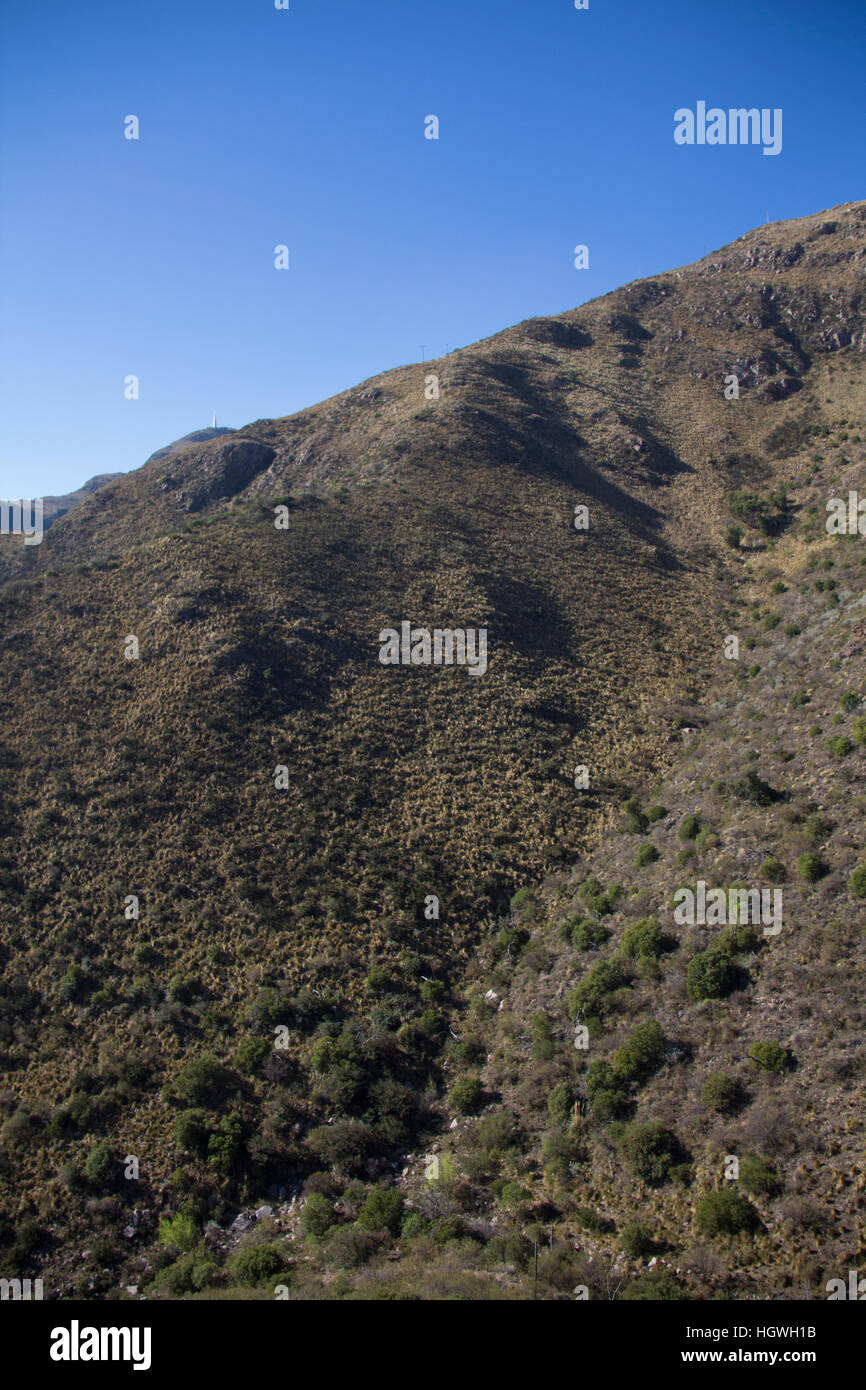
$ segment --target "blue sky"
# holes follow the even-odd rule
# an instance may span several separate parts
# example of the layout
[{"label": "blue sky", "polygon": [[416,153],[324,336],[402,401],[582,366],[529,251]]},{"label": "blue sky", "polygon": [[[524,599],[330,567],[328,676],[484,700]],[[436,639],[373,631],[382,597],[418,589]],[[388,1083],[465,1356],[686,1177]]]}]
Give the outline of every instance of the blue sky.
[{"label": "blue sky", "polygon": [[[229,426],[290,413],[384,370],[478,340],[528,316],[559,312],[628,281],[693,260],[764,221],[794,217],[864,196],[862,102],[866,28],[864,0],[698,3],[694,0],[593,0],[584,12],[568,0],[295,0],[282,12],[269,0],[86,0],[3,0],[0,26],[0,497],[32,497],[69,490],[96,473],[137,468],[154,449],[217,418]],[[711,105],[783,108],[783,149],[775,158],[752,146],[678,147],[673,139],[675,109]],[[589,245],[590,269],[574,270],[573,247]],[[124,399],[124,380],[134,373],[140,380],[140,399]],[[290,270],[273,268],[277,244],[290,247]],[[124,117],[140,119],[140,140],[123,139]],[[440,120],[439,141],[424,139],[425,116]]]}]

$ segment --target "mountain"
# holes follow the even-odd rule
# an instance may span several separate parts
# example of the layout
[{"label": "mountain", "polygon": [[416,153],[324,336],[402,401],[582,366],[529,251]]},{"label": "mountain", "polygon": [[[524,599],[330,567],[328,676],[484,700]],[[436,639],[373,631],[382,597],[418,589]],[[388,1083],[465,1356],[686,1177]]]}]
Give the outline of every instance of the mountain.
[{"label": "mountain", "polygon": [[46,529],[84,499],[115,479],[124,476],[120,473],[108,473],[94,476],[79,488],[72,492],[61,496],[48,496],[43,499],[43,525]]},{"label": "mountain", "polygon": [[234,432],[228,427],[219,427],[215,426],[191,432],[170,444],[156,451],[147,458],[147,463],[166,458],[182,452],[194,445],[207,442],[211,440]]},{"label": "mountain", "polygon": [[[296,1297],[532,1297],[532,1242],[540,1242],[539,1296],[784,1298],[816,1295],[862,1255],[856,1115],[865,1098],[857,989],[862,972],[864,597],[858,536],[828,535],[826,501],[863,488],[865,203],[755,230],[693,265],[635,282],[570,312],[527,321],[437,361],[397,368],[312,408],[158,454],[84,500],[37,547],[3,546],[3,652],[2,841],[3,982],[0,997],[4,1266],[43,1271],[47,1290],[96,1298],[135,1285],[158,1297],[214,1296],[281,1276]],[[673,894],[698,885],[782,892],[782,930],[680,925]],[[386,631],[487,630],[487,669],[382,662]]]}]

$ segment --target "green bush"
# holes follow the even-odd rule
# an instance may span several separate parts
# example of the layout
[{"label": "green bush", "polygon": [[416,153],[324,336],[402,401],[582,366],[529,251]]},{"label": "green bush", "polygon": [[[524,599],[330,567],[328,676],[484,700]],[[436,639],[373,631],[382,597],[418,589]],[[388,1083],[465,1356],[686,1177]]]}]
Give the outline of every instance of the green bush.
[{"label": "green bush", "polygon": [[86,997],[88,992],[93,988],[94,982],[85,970],[75,963],[69,965],[64,975],[57,985],[57,994],[62,1002],[82,1002]]},{"label": "green bush", "polygon": [[270,1279],[284,1271],[286,1266],[282,1253],[274,1245],[253,1245],[236,1250],[227,1260],[227,1267],[234,1282],[247,1287],[256,1287],[266,1283]]},{"label": "green bush", "polygon": [[242,1042],[237,1049],[234,1059],[240,1071],[247,1075],[255,1075],[262,1063],[272,1050],[272,1045],[267,1039],[256,1037],[250,1037]]},{"label": "green bush", "polygon": [[639,798],[635,795],[631,795],[624,804],[626,815],[626,830],[632,833],[645,833],[649,825],[648,816],[643,812]]},{"label": "green bush", "polygon": [[646,809],[646,816],[650,823],[654,823],[663,818],[667,815],[667,808],[661,804],[655,803]]},{"label": "green bush", "polygon": [[581,1205],[574,1210],[574,1218],[577,1224],[582,1229],[594,1233],[600,1233],[604,1227],[603,1220],[593,1208]]},{"label": "green bush", "polygon": [[510,900],[510,908],[513,915],[525,918],[534,916],[537,908],[536,898],[532,890],[525,888],[517,891]]},{"label": "green bush", "polygon": [[684,817],[679,828],[678,835],[679,839],[683,842],[694,840],[698,833],[701,827],[701,821],[700,816],[696,813],[690,813]]},{"label": "green bush", "polygon": [[635,867],[639,869],[649,864],[657,861],[660,857],[658,849],[651,843],[646,843],[640,846],[635,857]]},{"label": "green bush", "polygon": [[549,1061],[556,1055],[556,1043],[552,1033],[549,1017],[542,1010],[533,1015],[530,1026],[531,1048],[533,1058],[538,1061]]},{"label": "green bush", "polygon": [[741,1188],[752,1196],[777,1196],[782,1191],[782,1182],[776,1171],[761,1156],[748,1156],[741,1161],[739,1173],[739,1180]]},{"label": "green bush", "polygon": [[783,1074],[788,1065],[789,1056],[786,1050],[776,1041],[758,1041],[749,1049],[748,1056],[762,1070],[772,1074]]},{"label": "green bush", "polygon": [[205,1111],[199,1109],[189,1109],[178,1115],[174,1120],[173,1129],[175,1143],[179,1149],[201,1155],[206,1152],[211,1130]]},{"label": "green bush", "polygon": [[860,715],[852,723],[852,737],[855,743],[860,746],[866,745],[866,715]]},{"label": "green bush", "polygon": [[542,1160],[546,1174],[559,1181],[563,1182],[568,1178],[571,1164],[577,1160],[579,1151],[574,1136],[559,1129],[545,1136],[542,1147]]},{"label": "green bush", "polygon": [[759,871],[761,876],[773,883],[781,883],[785,881],[787,876],[787,872],[783,863],[774,856],[768,856],[762,863]]},{"label": "green bush", "polygon": [[337,1220],[332,1201],[321,1192],[313,1192],[306,1199],[301,1210],[300,1217],[301,1227],[305,1234],[320,1238],[335,1224]]},{"label": "green bush", "polygon": [[660,1122],[652,1121],[644,1124],[635,1124],[628,1127],[621,1141],[622,1151],[634,1175],[650,1186],[657,1186],[666,1181],[679,1153],[678,1139]]},{"label": "green bush", "polygon": [[849,878],[849,890],[856,898],[861,899],[866,898],[866,860],[853,871]]},{"label": "green bush", "polygon": [[213,1107],[222,1099],[231,1082],[231,1072],[212,1054],[207,1053],[187,1063],[175,1080],[174,1089],[179,1098],[188,1105]]},{"label": "green bush", "polygon": [[573,927],[570,934],[571,946],[578,951],[582,951],[594,946],[602,946],[610,936],[609,931],[599,923],[587,918],[579,920]]},{"label": "green bush", "polygon": [[368,1196],[358,1215],[357,1224],[361,1230],[372,1232],[386,1232],[394,1236],[399,1233],[404,1213],[404,1197],[393,1188],[377,1187]]},{"label": "green bush", "polygon": [[813,883],[820,879],[828,871],[818,852],[806,852],[799,856],[797,863],[797,870],[800,877],[807,882]]},{"label": "green bush", "polygon": [[621,1247],[625,1255],[630,1258],[641,1258],[653,1252],[654,1242],[652,1230],[646,1223],[639,1221],[633,1221],[626,1224],[621,1231]]},{"label": "green bush", "polygon": [[689,1295],[677,1282],[674,1276],[665,1271],[659,1272],[654,1271],[640,1276],[629,1284],[619,1295],[621,1301],[634,1301],[638,1300],[655,1301],[682,1301],[688,1299]]},{"label": "green bush", "polygon": [[582,1010],[590,1015],[601,1014],[606,1006],[606,995],[621,987],[625,982],[625,976],[622,968],[616,960],[611,961],[600,961],[593,965],[584,978],[567,996],[567,1003],[571,1018],[575,1018]]},{"label": "green bush", "polygon": [[701,1101],[706,1108],[719,1113],[724,1113],[732,1109],[738,1101],[739,1095],[739,1086],[735,1079],[724,1073],[713,1073],[705,1079],[701,1091]]},{"label": "green bush", "polygon": [[574,1103],[574,1094],[571,1084],[567,1081],[562,1081],[550,1091],[548,1098],[548,1113],[555,1124],[564,1125],[571,1119]]},{"label": "green bush", "polygon": [[177,1260],[159,1270],[153,1281],[153,1287],[161,1295],[176,1299],[182,1298],[186,1294],[195,1293],[217,1281],[221,1273],[220,1267],[201,1247],[180,1256]]},{"label": "green bush", "polygon": [[479,1076],[468,1074],[459,1079],[451,1089],[448,1099],[450,1108],[463,1115],[475,1114],[480,1107],[483,1097],[483,1087]]},{"label": "green bush", "polygon": [[758,806],[767,807],[781,800],[782,796],[756,773],[753,768],[749,768],[738,781],[732,784],[731,791],[740,798]]},{"label": "green bush", "polygon": [[854,744],[844,734],[830,741],[829,747],[834,756],[841,758],[845,757],[854,749]]},{"label": "green bush", "polygon": [[709,1192],[699,1202],[695,1212],[696,1225],[700,1234],[711,1237],[722,1235],[732,1235],[755,1229],[759,1224],[758,1213],[748,1200],[731,1191]]},{"label": "green bush", "polygon": [[84,1167],[85,1178],[94,1188],[111,1189],[116,1185],[120,1175],[120,1161],[109,1143],[102,1141],[90,1148]]},{"label": "green bush", "polygon": [[218,1125],[211,1133],[208,1140],[208,1161],[215,1170],[224,1175],[230,1175],[239,1160],[244,1136],[244,1125],[238,1115],[228,1114],[221,1118]]},{"label": "green bush", "polygon": [[732,962],[726,951],[716,944],[697,954],[688,964],[686,971],[687,991],[692,998],[699,1000],[722,997],[732,989],[736,980],[736,973]]},{"label": "green bush", "polygon": [[656,1021],[650,1020],[635,1026],[624,1044],[616,1050],[613,1060],[613,1069],[615,1076],[627,1082],[644,1082],[657,1070],[664,1056],[665,1040],[661,1027]]},{"label": "green bush", "polygon": [[159,1239],[162,1245],[174,1247],[183,1252],[187,1252],[197,1245],[200,1239],[199,1227],[190,1214],[180,1213],[171,1218],[164,1218],[159,1224]]},{"label": "green bush", "polygon": [[657,921],[653,916],[636,922],[623,933],[620,943],[623,954],[630,959],[645,957],[657,958],[662,954],[664,938]]}]

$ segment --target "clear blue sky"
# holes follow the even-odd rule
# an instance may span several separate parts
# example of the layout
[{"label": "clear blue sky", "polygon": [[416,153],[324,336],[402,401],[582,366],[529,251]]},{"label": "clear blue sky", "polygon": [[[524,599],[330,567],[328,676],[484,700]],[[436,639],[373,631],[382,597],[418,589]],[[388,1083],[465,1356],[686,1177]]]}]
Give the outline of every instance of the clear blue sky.
[{"label": "clear blue sky", "polygon": [[[298,0],[283,12],[267,0],[2,0],[0,30],[0,498],[68,491],[96,473],[138,467],[152,450],[211,421],[234,425],[293,412],[383,370],[469,343],[528,316],[561,312],[622,283],[690,261],[762,222],[798,216],[864,196],[863,162],[866,5],[863,0],[728,0],[591,0],[587,12],[564,0]],[[707,105],[783,108],[783,150],[774,158],[757,147],[680,148],[673,142],[674,109]],[[140,140],[125,141],[122,122],[130,113],[140,117]],[[590,246],[590,270],[573,269],[575,244]],[[439,141],[424,139],[424,118],[434,113],[441,120]],[[274,270],[274,246],[289,245],[291,269]],[[124,378],[140,377],[140,400],[124,400]]]}]

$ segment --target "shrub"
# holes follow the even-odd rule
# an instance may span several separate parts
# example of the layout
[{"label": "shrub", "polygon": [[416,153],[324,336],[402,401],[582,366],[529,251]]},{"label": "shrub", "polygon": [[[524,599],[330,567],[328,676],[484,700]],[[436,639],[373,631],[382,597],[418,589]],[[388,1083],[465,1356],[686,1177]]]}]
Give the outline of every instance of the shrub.
[{"label": "shrub", "polygon": [[774,856],[770,856],[761,863],[760,872],[763,877],[768,879],[771,883],[783,883],[788,875],[784,865]]},{"label": "shrub", "polygon": [[306,1144],[312,1154],[326,1164],[351,1172],[360,1168],[373,1147],[375,1136],[370,1126],[358,1120],[344,1119],[316,1127],[306,1135]]},{"label": "shrub", "polygon": [[87,1180],[92,1186],[105,1189],[109,1189],[115,1186],[119,1176],[119,1160],[112,1147],[107,1142],[101,1141],[91,1148],[85,1162],[84,1172]]},{"label": "shrub", "polygon": [[560,1125],[565,1125],[570,1119],[574,1103],[574,1095],[572,1087],[568,1081],[563,1080],[552,1089],[548,1097],[548,1111],[553,1122]]},{"label": "shrub", "polygon": [[582,981],[567,995],[567,1002],[571,1018],[576,1017],[582,1010],[590,1014],[597,1014],[603,1012],[607,994],[621,987],[625,982],[625,976],[621,966],[615,961],[599,961],[591,967]]},{"label": "shrub", "polygon": [[652,843],[645,843],[639,848],[635,857],[635,867],[639,869],[658,860],[660,856],[657,848]]},{"label": "shrub", "polygon": [[255,1074],[272,1049],[270,1042],[264,1038],[250,1037],[242,1042],[237,1049],[234,1059],[240,1071],[249,1075]]},{"label": "shrub", "polygon": [[636,795],[632,795],[627,800],[624,807],[626,814],[626,830],[632,833],[645,833],[649,825],[648,817],[641,808],[640,800]]},{"label": "shrub", "polygon": [[866,745],[866,715],[860,715],[852,723],[852,737],[855,743],[860,746]]},{"label": "shrub", "polygon": [[377,1187],[370,1193],[360,1211],[357,1220],[358,1228],[364,1231],[377,1232],[383,1231],[395,1236],[399,1233],[404,1213],[404,1197],[393,1188]]},{"label": "shrub", "polygon": [[713,1073],[704,1081],[701,1091],[701,1101],[706,1108],[719,1113],[724,1113],[732,1109],[737,1102],[739,1094],[739,1088],[735,1079],[724,1073]]},{"label": "shrub", "polygon": [[654,823],[663,818],[667,815],[667,808],[659,803],[654,803],[646,809],[646,816],[650,823]]},{"label": "shrub", "polygon": [[780,1177],[764,1158],[759,1156],[750,1156],[743,1159],[740,1165],[739,1176],[740,1185],[748,1194],[760,1196],[776,1196],[782,1191],[782,1183]]},{"label": "shrub", "polygon": [[646,1301],[681,1301],[690,1297],[677,1282],[674,1276],[666,1272],[654,1272],[642,1275],[628,1285],[620,1294],[621,1301],[648,1300]]},{"label": "shrub", "polygon": [[636,922],[623,933],[620,943],[623,953],[630,959],[645,957],[658,958],[663,952],[663,935],[656,919],[651,917]]},{"label": "shrub", "polygon": [[480,1106],[483,1098],[483,1088],[479,1076],[468,1074],[459,1079],[451,1089],[448,1099],[450,1108],[463,1115],[470,1115],[476,1113]]},{"label": "shrub", "polygon": [[542,1010],[533,1016],[530,1026],[532,1056],[537,1061],[549,1061],[556,1055],[556,1044],[552,1034],[550,1022],[547,1016]]},{"label": "shrub", "polygon": [[616,1050],[613,1060],[613,1070],[615,1075],[626,1081],[642,1082],[648,1079],[659,1066],[664,1055],[665,1039],[661,1028],[656,1021],[650,1020],[635,1026],[624,1044]]},{"label": "shrub", "polygon": [[93,988],[93,981],[84,969],[76,964],[70,964],[57,986],[57,993],[62,1002],[81,1002],[86,996],[89,990]]},{"label": "shrub", "polygon": [[483,1149],[496,1153],[502,1152],[513,1145],[515,1137],[515,1123],[513,1115],[502,1108],[491,1112],[480,1119],[473,1128],[470,1138],[472,1143]]},{"label": "shrub", "polygon": [[748,1200],[731,1191],[709,1192],[699,1202],[695,1212],[696,1225],[699,1233],[706,1236],[733,1235],[745,1231],[753,1230],[759,1223],[758,1213]]},{"label": "shrub", "polygon": [[688,963],[686,971],[687,991],[692,998],[699,1000],[722,997],[732,989],[736,979],[736,973],[729,955],[717,945],[713,945],[697,955]]},{"label": "shrub", "polygon": [[570,934],[570,939],[572,946],[575,950],[582,951],[594,946],[602,946],[610,935],[609,931],[599,923],[589,919],[581,919],[573,927]]},{"label": "shrub", "polygon": [[660,1122],[652,1121],[644,1124],[636,1124],[629,1126],[622,1139],[622,1150],[635,1176],[650,1186],[658,1186],[666,1180],[678,1154],[679,1146],[675,1136]]},{"label": "shrub", "polygon": [[621,1246],[624,1254],[630,1258],[639,1258],[650,1254],[654,1247],[652,1229],[646,1224],[639,1221],[631,1221],[624,1226],[621,1233]]},{"label": "shrub", "polygon": [[228,1114],[221,1118],[217,1127],[211,1133],[208,1140],[208,1161],[217,1172],[227,1175],[231,1173],[239,1159],[244,1135],[244,1124],[236,1114]]},{"label": "shrub", "polygon": [[337,1221],[332,1202],[327,1196],[320,1192],[312,1192],[306,1199],[301,1210],[300,1217],[301,1227],[305,1234],[321,1238]]},{"label": "shrub", "polygon": [[158,1271],[153,1281],[153,1286],[156,1291],[170,1298],[181,1298],[186,1294],[197,1292],[216,1281],[221,1272],[218,1264],[201,1249],[195,1249],[190,1251]]},{"label": "shrub", "polygon": [[191,1215],[182,1213],[170,1218],[164,1218],[159,1224],[159,1240],[163,1245],[175,1247],[183,1252],[191,1251],[198,1243],[200,1236],[197,1224]]},{"label": "shrub", "polygon": [[412,1212],[405,1217],[401,1229],[401,1237],[405,1240],[412,1240],[420,1236],[427,1234],[429,1227],[428,1221],[418,1213]]},{"label": "shrub", "polygon": [[823,862],[819,853],[813,852],[806,852],[797,859],[797,870],[800,877],[807,882],[814,883],[827,872],[826,866]]},{"label": "shrub", "polygon": [[203,1155],[206,1150],[211,1132],[211,1127],[203,1110],[199,1109],[189,1109],[178,1115],[174,1121],[173,1130],[175,1143],[179,1149]]},{"label": "shrub", "polygon": [[602,1219],[594,1209],[586,1206],[580,1206],[575,1209],[574,1218],[579,1227],[584,1230],[595,1233],[601,1232],[604,1227],[604,1223]]},{"label": "shrub", "polygon": [[492,1264],[504,1264],[513,1265],[520,1269],[526,1266],[533,1252],[533,1247],[528,1238],[518,1231],[511,1231],[493,1237],[488,1243],[486,1253],[488,1262]]},{"label": "shrub", "polygon": [[758,776],[754,769],[749,768],[738,781],[733,784],[731,788],[733,794],[758,806],[767,807],[781,800],[782,796],[766,782]]},{"label": "shrub", "polygon": [[366,987],[372,992],[382,992],[388,989],[390,985],[390,979],[387,971],[380,966],[374,964],[369,971],[366,978]]},{"label": "shrub", "polygon": [[534,916],[537,906],[534,893],[528,888],[517,890],[510,900],[510,908],[513,915],[525,918]]},{"label": "shrub", "polygon": [[280,1251],[272,1245],[254,1245],[236,1250],[227,1260],[227,1267],[234,1282],[249,1287],[257,1287],[285,1270],[285,1261]]},{"label": "shrub", "polygon": [[230,1086],[231,1074],[218,1058],[208,1052],[187,1063],[176,1079],[173,1088],[180,1099],[192,1106],[215,1106]]},{"label": "shrub", "polygon": [[678,833],[679,839],[684,842],[694,840],[698,833],[701,827],[701,823],[700,816],[696,813],[691,813],[686,815],[680,825]]},{"label": "shrub", "polygon": [[841,758],[846,756],[853,750],[854,744],[846,736],[842,735],[830,741],[829,747],[834,756]]},{"label": "shrub", "polygon": [[849,890],[856,898],[861,899],[866,898],[866,860],[853,871],[849,878]]},{"label": "shrub", "polygon": [[499,1201],[504,1208],[513,1210],[524,1206],[531,1201],[531,1195],[528,1190],[522,1187],[514,1181],[505,1183],[499,1195]]},{"label": "shrub", "polygon": [[773,1041],[759,1041],[753,1044],[749,1050],[748,1056],[762,1070],[772,1074],[783,1074],[788,1065],[789,1056],[786,1050],[777,1042]]},{"label": "shrub", "polygon": [[545,1172],[561,1182],[568,1177],[571,1163],[576,1161],[578,1154],[578,1148],[573,1136],[559,1129],[545,1136],[542,1147],[542,1158]]}]

